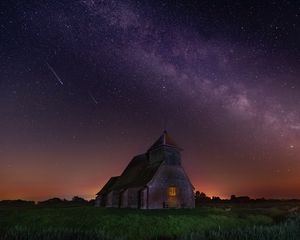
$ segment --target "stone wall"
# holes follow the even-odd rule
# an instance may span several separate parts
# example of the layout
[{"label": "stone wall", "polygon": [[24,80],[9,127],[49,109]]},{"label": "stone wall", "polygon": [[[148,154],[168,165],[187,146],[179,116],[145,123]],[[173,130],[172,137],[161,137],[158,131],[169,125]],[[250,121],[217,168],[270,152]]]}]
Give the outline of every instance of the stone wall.
[{"label": "stone wall", "polygon": [[120,201],[120,207],[123,208],[128,208],[128,189],[126,190],[122,192],[121,191],[120,198],[121,198]]},{"label": "stone wall", "polygon": [[107,196],[106,203],[106,207],[111,207],[118,208],[119,206],[119,199],[120,201],[119,195],[120,195],[119,191],[112,191],[108,193]]},{"label": "stone wall", "polygon": [[[195,206],[193,188],[189,181],[189,180],[182,167],[177,165],[173,165],[163,164],[159,169],[152,181],[148,184],[149,188],[148,202],[149,202],[148,208],[151,209],[167,207],[171,207],[170,206],[169,202],[172,201],[172,207],[181,208],[194,208]],[[176,187],[176,196],[170,197],[168,193],[168,187]],[[173,204],[175,200],[176,204]]]},{"label": "stone wall", "polygon": [[139,206],[139,194],[138,190],[140,190],[135,188],[132,188],[128,189],[128,207],[131,208],[138,208]]}]

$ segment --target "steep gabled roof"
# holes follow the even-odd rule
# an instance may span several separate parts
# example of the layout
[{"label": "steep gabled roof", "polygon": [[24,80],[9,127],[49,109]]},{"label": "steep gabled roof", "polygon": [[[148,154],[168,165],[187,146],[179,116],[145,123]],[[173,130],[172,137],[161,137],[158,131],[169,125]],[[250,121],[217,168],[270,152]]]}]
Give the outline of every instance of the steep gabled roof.
[{"label": "steep gabled roof", "polygon": [[111,191],[113,186],[116,182],[118,180],[119,176],[114,176],[116,177],[111,177],[109,180],[103,187],[96,195],[106,194],[107,193]]},{"label": "steep gabled roof", "polygon": [[166,130],[163,133],[155,142],[149,149],[148,151],[149,151],[153,150],[162,146],[168,146],[176,148],[180,150],[181,150],[181,148],[177,146],[177,145],[172,139]]},{"label": "steep gabled roof", "polygon": [[153,177],[162,162],[162,161],[154,163],[150,163],[146,154],[142,154],[133,158],[124,171],[118,179],[118,180],[114,185],[112,190],[121,190],[129,188],[140,187],[144,187]]},{"label": "steep gabled roof", "polygon": [[104,194],[114,190],[121,191],[130,188],[141,188],[147,185],[152,179],[164,160],[154,161],[149,161],[149,152],[162,146],[166,146],[176,148],[177,150],[181,150],[172,139],[166,131],[165,130],[161,136],[158,139],[149,149],[147,153],[136,156],[132,159],[121,175],[118,177],[112,177],[105,185],[102,189],[97,195]]}]

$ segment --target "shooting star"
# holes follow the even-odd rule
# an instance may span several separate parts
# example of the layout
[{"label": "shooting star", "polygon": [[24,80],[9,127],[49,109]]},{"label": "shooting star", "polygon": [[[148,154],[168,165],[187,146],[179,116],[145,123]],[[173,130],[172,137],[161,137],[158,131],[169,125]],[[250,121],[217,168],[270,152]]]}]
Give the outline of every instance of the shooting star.
[{"label": "shooting star", "polygon": [[63,81],[61,79],[57,74],[50,64],[47,62],[46,63],[49,69],[54,75],[61,85],[64,85]]},{"label": "shooting star", "polygon": [[89,92],[90,93],[88,93],[90,97],[97,106],[98,102],[94,96]]}]

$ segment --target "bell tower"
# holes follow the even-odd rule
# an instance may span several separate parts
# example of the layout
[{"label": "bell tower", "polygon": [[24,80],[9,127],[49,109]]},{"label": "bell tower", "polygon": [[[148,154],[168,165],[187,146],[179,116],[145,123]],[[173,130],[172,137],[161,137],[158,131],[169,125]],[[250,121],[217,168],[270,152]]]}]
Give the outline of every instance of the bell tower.
[{"label": "bell tower", "polygon": [[182,150],[172,139],[166,130],[164,130],[163,133],[152,146],[148,149],[147,153],[149,154],[149,160],[151,164],[151,162],[164,161],[164,164],[169,165],[181,165],[181,157],[180,153]]}]

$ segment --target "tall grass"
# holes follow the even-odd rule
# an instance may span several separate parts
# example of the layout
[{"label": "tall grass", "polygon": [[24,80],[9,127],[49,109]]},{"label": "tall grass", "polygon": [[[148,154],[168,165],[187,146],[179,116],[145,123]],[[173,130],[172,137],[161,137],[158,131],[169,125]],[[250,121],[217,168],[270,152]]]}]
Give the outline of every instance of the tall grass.
[{"label": "tall grass", "polygon": [[300,215],[293,215],[295,216],[290,216],[290,218],[283,222],[275,225],[269,226],[258,226],[256,225],[251,227],[226,230],[220,229],[216,231],[215,230],[211,231],[204,232],[191,233],[178,239],[185,240],[229,240],[227,239],[234,240],[268,240],[300,240]]},{"label": "tall grass", "polygon": [[228,212],[221,208],[204,208],[189,210],[157,210],[149,211],[118,209],[102,209],[91,207],[82,207],[80,208],[12,208],[0,209],[0,240],[70,240],[127,239],[175,239],[179,238],[184,239],[221,239],[280,239],[278,238],[259,238],[256,236],[268,236],[279,231],[282,235],[286,234],[284,230],[286,227],[293,234],[297,233],[295,229],[299,228],[300,219],[295,217],[283,223],[276,225],[274,219],[283,213],[274,209],[250,211],[239,209]]}]

